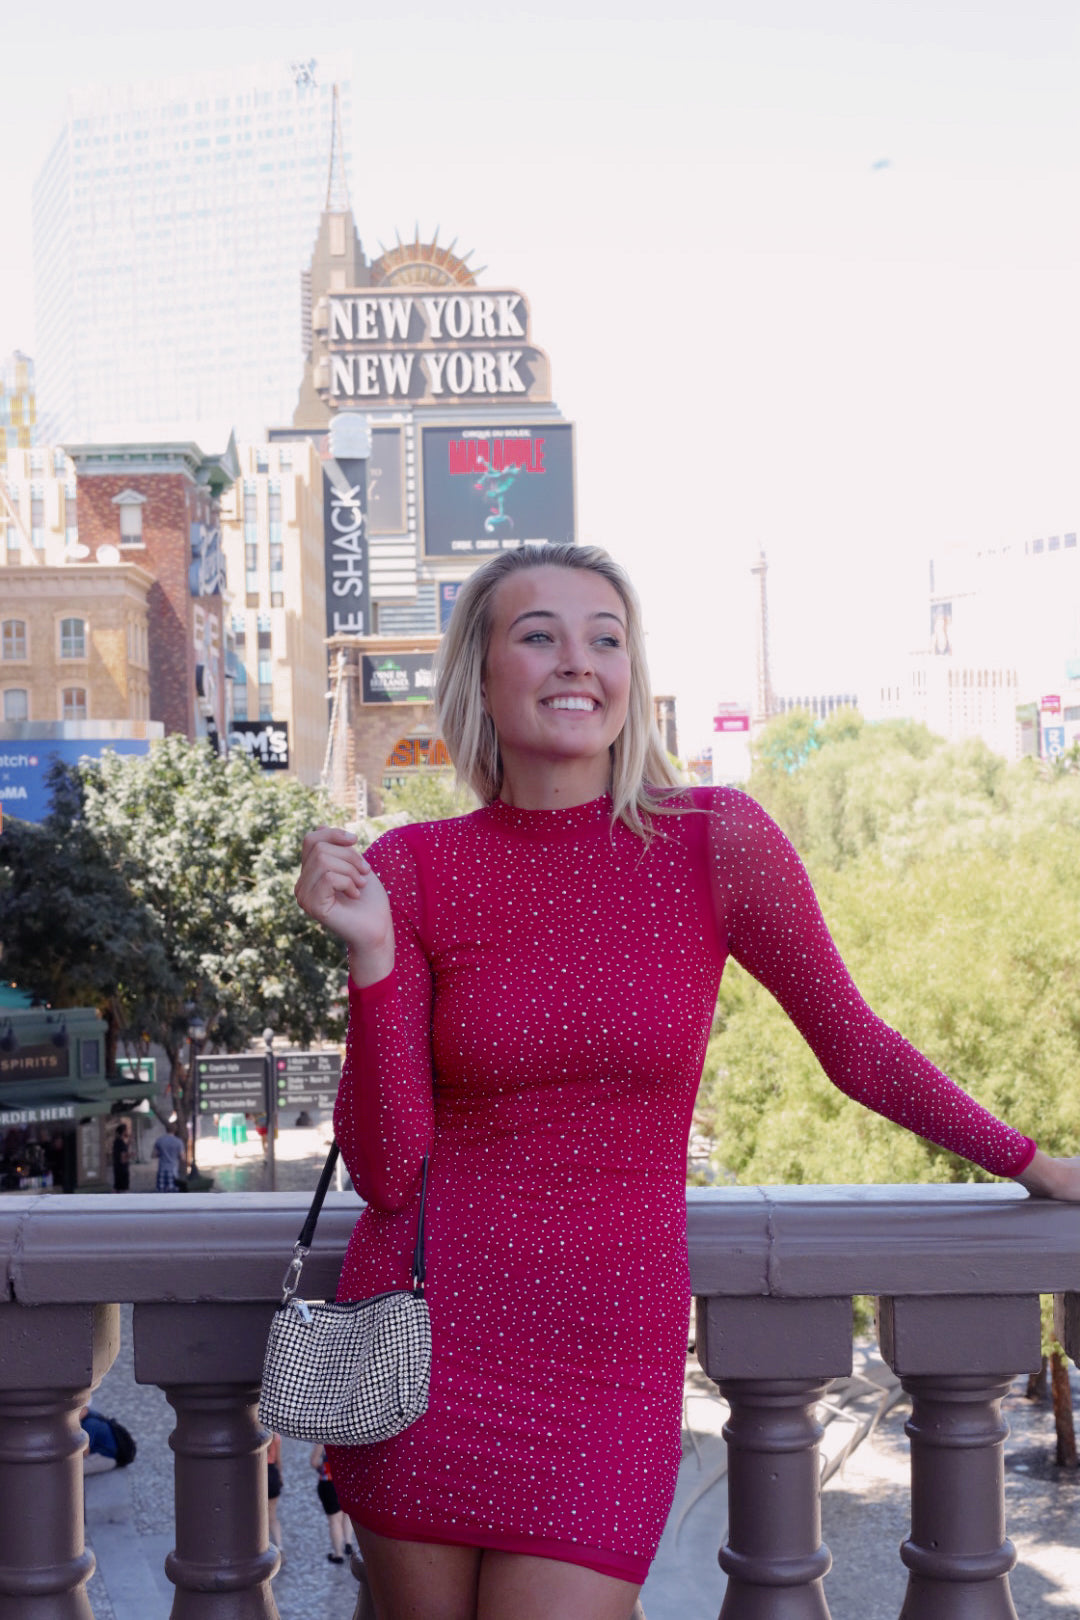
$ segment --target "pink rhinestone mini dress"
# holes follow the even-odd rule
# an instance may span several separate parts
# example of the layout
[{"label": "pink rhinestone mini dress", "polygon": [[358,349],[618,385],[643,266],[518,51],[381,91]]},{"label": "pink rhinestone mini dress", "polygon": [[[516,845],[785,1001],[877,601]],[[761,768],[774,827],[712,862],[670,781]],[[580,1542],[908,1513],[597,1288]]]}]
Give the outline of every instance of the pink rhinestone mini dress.
[{"label": "pink rhinestone mini dress", "polygon": [[644,1580],[670,1508],[680,1456],[681,1401],[690,1298],[686,1246],[685,1161],[691,1117],[724,961],[730,952],[781,1001],[838,1087],[870,1108],[1002,1176],[1016,1175],[1031,1159],[1035,1144],[986,1112],[867,1008],[838,957],[798,854],[757,803],[733,789],[693,789],[682,801],[695,809],[655,817],[658,833],[647,847],[612,815],[608,797],[562,811],[522,811],[497,802],[462,819],[398,827],[367,852],[389,893],[395,924],[395,970],[382,982],[350,993],[350,1031],[334,1126],[355,1186],[367,1202],[349,1244],[337,1298],[348,1300],[408,1284],[422,1155],[430,1150],[427,1269],[434,1353],[429,1412],[400,1437],[367,1448],[331,1449],[331,1467],[341,1504],[359,1524],[388,1537],[491,1548],[561,1559],[636,1583]]}]

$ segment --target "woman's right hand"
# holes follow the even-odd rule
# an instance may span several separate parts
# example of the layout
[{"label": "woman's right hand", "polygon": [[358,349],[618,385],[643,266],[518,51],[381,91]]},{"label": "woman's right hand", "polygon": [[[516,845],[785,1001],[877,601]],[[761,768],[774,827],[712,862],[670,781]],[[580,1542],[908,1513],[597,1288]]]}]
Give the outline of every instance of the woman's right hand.
[{"label": "woman's right hand", "polygon": [[385,977],[394,966],[394,936],[392,919],[387,894],[379,878],[356,846],[356,835],[339,828],[321,826],[304,836],[300,874],[293,892],[302,909],[345,942],[349,950],[350,974],[358,986],[370,985]]}]

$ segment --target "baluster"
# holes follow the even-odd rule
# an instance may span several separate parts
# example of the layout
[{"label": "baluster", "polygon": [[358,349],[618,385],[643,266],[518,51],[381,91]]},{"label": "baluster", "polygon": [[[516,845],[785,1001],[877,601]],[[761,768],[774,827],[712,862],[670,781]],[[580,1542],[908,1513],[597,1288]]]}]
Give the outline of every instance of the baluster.
[{"label": "baluster", "polygon": [[281,1563],[276,1549],[269,1545],[265,1453],[269,1437],[259,1423],[256,1409],[271,1306],[246,1304],[136,1305],[134,1322],[136,1379],[161,1386],[176,1413],[176,1427],[169,1441],[175,1455],[175,1549],[166,1560],[166,1573],[176,1586],[171,1620],[279,1620],[269,1582]]},{"label": "baluster", "polygon": [[87,1440],[79,1422],[79,1411],[114,1360],[119,1346],[119,1309],[116,1305],[23,1306],[0,1304],[0,1552],[0,1620],[93,1620],[85,1584],[96,1562],[84,1543],[82,1454]]},{"label": "baluster", "polygon": [[723,1431],[728,1449],[729,1529],[718,1559],[728,1578],[720,1620],[829,1620],[823,1582],[832,1557],[821,1539],[818,1443],[822,1433],[813,1412],[830,1379],[852,1372],[852,1308],[848,1298],[800,1299],[710,1297],[697,1300],[697,1353],[704,1371],[717,1383],[731,1410]]},{"label": "baluster", "polygon": [[911,1535],[901,1546],[901,1557],[910,1574],[900,1620],[1016,1620],[1008,1578],[1017,1556],[1005,1533],[1003,1445],[1009,1429],[1001,1416],[1001,1401],[1016,1374],[1039,1368],[1041,1339],[1038,1296],[885,1297],[877,1302],[881,1354],[912,1398],[912,1415],[905,1427],[911,1443]]}]

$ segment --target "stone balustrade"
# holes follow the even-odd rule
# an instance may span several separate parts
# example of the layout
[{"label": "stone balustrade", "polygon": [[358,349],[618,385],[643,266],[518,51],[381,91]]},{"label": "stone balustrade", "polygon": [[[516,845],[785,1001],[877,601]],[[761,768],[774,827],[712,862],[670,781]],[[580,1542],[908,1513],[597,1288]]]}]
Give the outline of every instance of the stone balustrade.
[{"label": "stone balustrade", "polygon": [[[1080,1208],[1034,1201],[1012,1186],[946,1188],[778,1188],[693,1191],[687,1203],[699,1361],[728,1401],[730,1527],[719,1557],[728,1578],[722,1620],[828,1620],[824,1585],[831,1558],[821,1540],[815,1407],[830,1379],[852,1371],[851,1296],[876,1296],[881,1353],[911,1396],[911,1532],[900,1553],[909,1573],[903,1620],[1015,1620],[1008,1579],[1015,1557],[1004,1523],[1002,1398],[1012,1377],[1040,1364],[1039,1293],[1058,1295],[1059,1331],[1071,1355],[1080,1355]],[[266,1440],[255,1409],[267,1326],[307,1200],[300,1195],[224,1194],[117,1198],[5,1196],[0,1210],[0,1620],[93,1620],[85,1584],[93,1562],[84,1545],[79,1410],[117,1353],[119,1302],[133,1303],[136,1379],[161,1386],[175,1412],[176,1524],[167,1571],[175,1586],[172,1620],[277,1620],[270,1583],[278,1558],[268,1540],[265,1490],[260,1488]],[[352,1195],[330,1195],[303,1281],[309,1298],[331,1295],[357,1205]]]}]

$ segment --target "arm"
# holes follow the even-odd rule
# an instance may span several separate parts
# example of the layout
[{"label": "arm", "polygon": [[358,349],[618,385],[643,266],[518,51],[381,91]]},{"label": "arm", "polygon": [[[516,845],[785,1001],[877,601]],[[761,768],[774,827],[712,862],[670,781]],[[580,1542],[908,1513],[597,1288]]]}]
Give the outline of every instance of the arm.
[{"label": "arm", "polygon": [[423,1156],[429,1150],[433,1126],[431,1047],[432,975],[420,937],[421,887],[414,856],[400,828],[385,836],[363,856],[353,847],[355,839],[339,830],[323,829],[305,839],[304,863],[296,891],[301,905],[349,944],[349,1024],[345,1061],[334,1112],[335,1135],[355,1186],[365,1200],[384,1211],[407,1207],[415,1192]]},{"label": "arm", "polygon": [[1016,1178],[1032,1196],[1069,1201],[1080,1201],[1080,1157],[1066,1158],[1054,1158],[1037,1149],[1032,1160]]},{"label": "arm", "polygon": [[733,792],[716,799],[712,813],[713,873],[719,922],[733,955],[776,997],[810,1045],[830,1080],[849,1096],[887,1118],[1000,1176],[1016,1177],[1026,1170],[1036,1154],[1035,1144],[981,1107],[868,1007],[850,977],[830,935],[803,864],[787,838],[755,801]]}]

